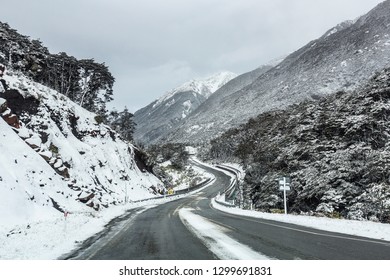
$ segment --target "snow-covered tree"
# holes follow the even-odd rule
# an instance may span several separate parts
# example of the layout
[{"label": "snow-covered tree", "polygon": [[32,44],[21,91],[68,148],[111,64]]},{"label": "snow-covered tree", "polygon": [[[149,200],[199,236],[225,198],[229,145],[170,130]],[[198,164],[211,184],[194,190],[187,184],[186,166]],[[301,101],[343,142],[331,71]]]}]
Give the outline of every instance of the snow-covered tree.
[{"label": "snow-covered tree", "polygon": [[128,141],[133,141],[133,136],[136,124],[134,123],[133,118],[133,114],[125,107],[123,111],[119,112],[116,111],[116,109],[112,110],[108,115],[108,121],[112,128],[116,130],[117,132],[121,134],[122,137]]}]

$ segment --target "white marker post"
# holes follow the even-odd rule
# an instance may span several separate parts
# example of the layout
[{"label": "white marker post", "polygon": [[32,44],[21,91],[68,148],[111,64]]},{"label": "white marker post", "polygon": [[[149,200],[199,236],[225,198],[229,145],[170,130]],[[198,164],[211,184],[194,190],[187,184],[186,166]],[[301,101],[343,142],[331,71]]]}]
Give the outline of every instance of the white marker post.
[{"label": "white marker post", "polygon": [[67,233],[67,218],[69,213],[66,209],[63,213],[64,215],[64,229],[63,234],[64,232],[64,237],[66,237]]},{"label": "white marker post", "polygon": [[279,189],[283,191],[284,195],[284,211],[287,216],[287,206],[286,191],[290,191],[290,187],[291,179],[288,177],[283,177],[278,180],[279,182]]}]

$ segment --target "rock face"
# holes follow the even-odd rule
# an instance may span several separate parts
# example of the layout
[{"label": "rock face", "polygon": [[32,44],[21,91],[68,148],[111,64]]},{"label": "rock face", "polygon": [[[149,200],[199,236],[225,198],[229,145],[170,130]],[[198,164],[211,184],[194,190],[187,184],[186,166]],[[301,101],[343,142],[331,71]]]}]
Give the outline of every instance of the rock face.
[{"label": "rock face", "polygon": [[31,96],[28,96],[24,97],[18,90],[14,89],[9,89],[11,90],[6,90],[1,94],[2,98],[6,99],[7,101],[7,105],[11,110],[14,114],[20,115],[23,113],[33,114],[37,114],[39,106],[39,101],[35,98]]},{"label": "rock face", "polygon": [[153,144],[167,136],[172,129],[176,129],[179,124],[192,112],[204,102],[218,89],[224,85],[237,75],[229,72],[222,72],[202,80],[192,80],[168,92],[163,96],[144,108],[143,108],[134,113],[134,120],[137,125],[134,137],[136,141],[145,144]]},{"label": "rock face", "polygon": [[262,114],[237,129],[231,129],[213,141],[208,157],[224,161],[241,161],[246,167],[247,173],[243,187],[244,196],[248,203],[253,202],[258,209],[269,211],[276,208],[283,209],[283,198],[275,180],[284,175],[292,177],[292,191],[287,193],[290,212],[311,213],[362,220],[367,219],[390,223],[390,128],[388,124],[390,117],[390,68],[381,72],[369,81],[367,85],[351,93],[339,92],[328,96],[316,102],[312,101],[291,106],[283,110],[276,110]]},{"label": "rock face", "polygon": [[[11,97],[10,99],[9,97],[13,95],[7,90],[6,91],[2,91],[0,94],[3,98],[0,98],[0,115],[8,125],[18,129],[20,128],[19,118],[15,115],[9,107],[9,104],[13,101]],[[10,103],[8,99],[12,100]],[[5,83],[4,79],[2,81]]]},{"label": "rock face", "polygon": [[59,210],[78,211],[98,210],[122,203],[127,199],[136,200],[154,197],[154,190],[164,188],[159,180],[145,169],[140,170],[137,166],[139,158],[135,159],[135,148],[109,127],[96,121],[96,115],[82,108],[68,98],[56,91],[33,81],[22,73],[9,68],[3,77],[8,89],[0,93],[0,149],[1,153],[0,164],[0,210],[4,217],[14,217],[21,221],[39,219],[39,215],[50,215]]},{"label": "rock face", "polygon": [[4,120],[8,125],[18,129],[20,128],[20,125],[19,120],[17,116],[11,113],[7,114],[2,114],[2,117]]},{"label": "rock face", "polygon": [[7,109],[8,108],[6,100],[2,98],[0,98],[0,114],[4,113]]},{"label": "rock face", "polygon": [[390,65],[390,1],[387,0],[354,22],[350,21],[339,25],[325,33],[322,37],[315,40],[288,56],[279,64],[263,74],[247,86],[237,91],[233,90],[223,98],[216,97],[200,107],[186,119],[183,125],[169,135],[168,141],[197,143],[206,142],[230,128],[243,123],[263,112],[283,108],[307,100],[317,100],[322,97],[340,90],[350,91],[365,83],[376,72]]},{"label": "rock face", "polygon": [[136,148],[109,127],[101,123],[106,104],[111,98],[114,79],[104,64],[97,63],[90,59],[79,60],[64,53],[52,54],[45,48],[41,42],[20,34],[7,24],[0,22],[0,214],[0,224],[34,220],[46,215],[58,214],[57,211],[88,211],[99,210],[131,200],[136,200],[154,197],[155,189],[163,189],[162,183],[146,169],[137,168],[142,160],[136,156]]}]

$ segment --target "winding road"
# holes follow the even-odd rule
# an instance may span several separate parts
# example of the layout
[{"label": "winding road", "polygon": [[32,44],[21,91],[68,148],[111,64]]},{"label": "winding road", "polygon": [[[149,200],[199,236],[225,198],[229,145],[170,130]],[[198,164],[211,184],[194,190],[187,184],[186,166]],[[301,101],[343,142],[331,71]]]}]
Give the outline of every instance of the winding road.
[{"label": "winding road", "polygon": [[380,259],[390,259],[390,242],[330,232],[268,220],[233,215],[214,209],[211,205],[211,199],[230,184],[230,177],[222,172],[199,163],[192,162],[215,176],[215,180],[205,188],[196,193],[183,198],[153,207],[143,207],[130,210],[126,215],[114,220],[107,226],[106,230],[92,237],[84,242],[79,249],[69,254],[66,259],[95,259],[112,260],[153,259],[161,260],[232,259],[325,259],[329,260]]}]

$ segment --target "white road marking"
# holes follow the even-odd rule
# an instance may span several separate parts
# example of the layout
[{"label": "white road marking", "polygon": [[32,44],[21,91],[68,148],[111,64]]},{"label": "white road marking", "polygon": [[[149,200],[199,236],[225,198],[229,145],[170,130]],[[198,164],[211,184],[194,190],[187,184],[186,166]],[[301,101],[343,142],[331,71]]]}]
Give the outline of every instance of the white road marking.
[{"label": "white road marking", "polygon": [[191,208],[181,208],[179,211],[179,216],[184,225],[198,238],[204,243],[206,247],[216,255],[219,259],[234,259],[253,260],[258,259],[265,260],[270,258],[262,254],[255,251],[246,245],[241,244],[224,233],[230,231],[225,227],[221,226],[203,217],[193,213]]},{"label": "white road marking", "polygon": [[[357,237],[358,238],[344,236],[340,236],[332,234],[320,233],[307,230],[299,229],[287,226],[279,225],[268,222],[260,221],[260,220],[253,217],[252,219],[246,218],[245,217],[245,216],[239,214],[235,215],[216,208],[211,204],[210,203],[210,207],[218,211],[222,212],[228,216],[235,218],[239,218],[242,220],[244,220],[257,223],[276,227],[285,229],[304,233],[321,236],[334,238],[350,240],[354,241],[371,243],[378,244],[386,246],[390,246],[390,243],[383,242],[379,241],[362,239]],[[320,229],[317,230],[321,231]],[[284,222],[279,222],[282,223]],[[339,233],[342,234],[344,233]]]},{"label": "white road marking", "polygon": [[[102,238],[97,240],[94,244],[87,248],[80,254],[75,258],[82,258],[88,260],[92,259],[103,247],[109,243],[114,241],[120,238],[125,231],[124,229],[126,229],[130,227],[133,223],[135,218],[140,214],[146,211],[147,210],[155,207],[155,205],[150,205],[152,206],[147,206],[140,209],[133,214],[130,219],[127,220],[113,227],[113,229],[106,235]],[[115,230],[116,227],[116,232]]]}]

